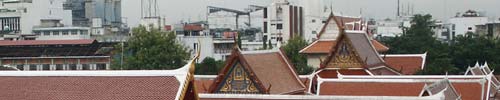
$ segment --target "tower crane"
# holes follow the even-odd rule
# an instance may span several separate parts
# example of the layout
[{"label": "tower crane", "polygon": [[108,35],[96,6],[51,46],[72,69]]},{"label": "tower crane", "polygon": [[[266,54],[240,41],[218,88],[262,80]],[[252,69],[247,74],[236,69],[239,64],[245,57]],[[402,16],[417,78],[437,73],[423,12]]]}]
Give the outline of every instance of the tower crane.
[{"label": "tower crane", "polygon": [[226,12],[228,12],[236,14],[235,17],[236,21],[235,19],[236,25],[236,29],[239,29],[238,21],[240,16],[248,16],[248,26],[251,26],[251,20],[250,13],[258,11],[263,9],[266,7],[254,5],[250,5],[249,8],[246,9],[246,11],[242,11],[233,9],[225,8],[220,7],[208,6],[208,10],[210,10],[208,12],[209,14],[223,11]]}]

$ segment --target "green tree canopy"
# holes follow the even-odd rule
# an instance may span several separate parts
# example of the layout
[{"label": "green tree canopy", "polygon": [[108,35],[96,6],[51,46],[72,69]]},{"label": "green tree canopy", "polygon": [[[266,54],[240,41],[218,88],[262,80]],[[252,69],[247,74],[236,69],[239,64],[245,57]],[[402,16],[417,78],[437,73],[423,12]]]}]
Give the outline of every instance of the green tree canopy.
[{"label": "green tree canopy", "polygon": [[[148,29],[142,26],[133,29],[133,35],[127,43],[128,45],[124,48],[125,54],[123,65],[120,64],[120,60],[114,60],[113,69],[136,70],[163,70],[176,69],[182,67],[186,62],[190,56],[189,50],[187,49],[176,40],[176,35],[173,33],[164,32],[154,28]],[[117,52],[121,52],[121,49],[117,49]],[[121,48],[121,46],[117,46],[115,47]]]},{"label": "green tree canopy", "polygon": [[433,37],[433,32],[430,27],[435,23],[432,18],[430,14],[424,15],[417,14],[413,16],[413,18],[411,22],[412,24],[410,28],[404,32],[404,34],[398,37],[386,39],[388,40],[381,40],[392,49],[388,52],[391,54],[419,54],[427,52],[428,53],[426,61],[426,66],[424,70],[419,73],[421,74],[445,74],[446,72],[453,73],[457,73],[457,68],[452,66],[451,60],[452,60],[449,54],[450,48],[448,44],[439,41]]},{"label": "green tree canopy", "polygon": [[197,64],[196,67],[196,69],[195,74],[200,75],[217,75],[219,70],[223,67],[224,67],[225,62],[224,61],[216,60],[215,59],[210,57],[206,57],[202,62]]},{"label": "green tree canopy", "polygon": [[287,56],[293,64],[298,74],[299,73],[301,75],[309,74],[315,70],[311,67],[307,65],[307,59],[306,55],[300,54],[299,51],[307,46],[308,46],[308,42],[300,37],[295,37],[289,40],[288,41],[286,45],[282,46],[282,50],[286,53]]}]

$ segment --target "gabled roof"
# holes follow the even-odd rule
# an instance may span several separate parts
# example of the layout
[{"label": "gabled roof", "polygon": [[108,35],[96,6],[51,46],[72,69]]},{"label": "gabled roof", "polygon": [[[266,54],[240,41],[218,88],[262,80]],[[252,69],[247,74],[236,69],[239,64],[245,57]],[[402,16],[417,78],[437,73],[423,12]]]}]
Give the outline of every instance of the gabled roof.
[{"label": "gabled roof", "polygon": [[[379,57],[379,55],[375,48],[370,41],[367,36],[363,31],[343,31],[343,29],[340,35],[336,40],[341,41],[342,41],[346,40],[347,44],[351,46],[356,55],[358,60],[362,61],[364,63],[363,67],[370,69],[377,69],[381,66],[385,66],[385,64],[381,57]],[[340,48],[338,44],[341,42],[336,42],[337,44],[333,47],[332,47],[330,51],[331,51],[324,61],[320,67],[321,70],[321,68],[325,68],[327,64],[336,59],[333,59],[336,55],[338,48]]]},{"label": "gabled roof", "polygon": [[82,39],[80,40],[21,40],[15,41],[1,40],[0,42],[0,46],[24,46],[45,45],[80,45],[91,44],[95,42],[97,42],[93,39]]},{"label": "gabled roof", "polygon": [[[335,46],[337,41],[335,40],[318,40],[312,43],[308,46],[304,48],[300,51],[298,52],[305,54],[328,54],[330,49]],[[376,40],[371,40],[372,45],[375,47],[376,51],[381,52],[385,52],[389,50],[389,48],[383,44]]]},{"label": "gabled roof", "polygon": [[425,54],[408,54],[386,55],[381,55],[387,65],[392,68],[400,72],[405,75],[413,75],[417,73],[418,71],[423,70],[425,66],[425,62],[427,53],[423,53]]},{"label": "gabled roof", "polygon": [[286,57],[282,51],[272,50],[264,51],[242,52],[237,48],[234,48],[232,53],[230,57],[226,60],[226,64],[217,77],[214,82],[210,87],[209,92],[214,93],[221,87],[226,79],[230,74],[229,73],[236,63],[240,63],[243,68],[250,74],[251,80],[256,83],[257,87],[264,93],[275,94],[292,94],[301,93],[305,90],[305,86],[300,80],[293,67]]},{"label": "gabled roof", "polygon": [[424,92],[428,94],[426,95],[434,95],[443,92],[446,98],[446,100],[456,100],[460,99],[460,96],[452,85],[449,81],[448,79],[444,79],[444,80],[430,84],[431,85],[426,85],[424,90],[425,90]]},{"label": "gabled roof", "polygon": [[[326,22],[322,27],[321,30],[317,36],[318,39],[335,39],[336,35],[338,35],[335,30],[339,30],[341,28],[348,30],[352,30],[350,29],[357,30],[361,30],[361,28],[359,29],[355,29],[356,25],[355,24],[351,25],[346,25],[346,23],[356,22],[360,22],[362,19],[359,17],[354,17],[340,16],[336,16],[332,13],[330,13],[329,17]],[[362,26],[357,26],[360,27]]]}]

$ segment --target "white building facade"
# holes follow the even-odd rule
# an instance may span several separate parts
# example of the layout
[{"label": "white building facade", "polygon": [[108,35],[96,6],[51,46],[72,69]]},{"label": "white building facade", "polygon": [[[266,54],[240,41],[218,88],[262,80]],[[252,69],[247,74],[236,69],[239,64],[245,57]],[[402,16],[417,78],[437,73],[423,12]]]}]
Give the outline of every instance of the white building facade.
[{"label": "white building facade", "polygon": [[72,26],[71,14],[71,10],[63,10],[62,4],[67,0],[9,0],[0,1],[1,5],[0,16],[2,31],[11,31],[16,34],[32,34],[33,27],[41,24],[41,19],[61,19],[61,24]]},{"label": "white building facade", "polygon": [[450,34],[450,40],[452,40],[457,36],[461,35],[464,36],[469,32],[475,32],[476,28],[476,25],[486,25],[484,24],[488,23],[488,17],[484,17],[480,16],[477,12],[470,10],[461,16],[455,17],[450,19],[449,22],[450,25],[449,26],[450,31],[449,36]]},{"label": "white building facade", "polygon": [[303,14],[304,16],[304,11],[302,7],[298,6],[292,5],[286,0],[273,0],[273,3],[265,9],[264,10],[264,25],[263,27],[264,39],[268,41],[269,40],[273,41],[285,42],[290,39],[294,37],[301,36],[303,36],[304,30],[304,19]]}]

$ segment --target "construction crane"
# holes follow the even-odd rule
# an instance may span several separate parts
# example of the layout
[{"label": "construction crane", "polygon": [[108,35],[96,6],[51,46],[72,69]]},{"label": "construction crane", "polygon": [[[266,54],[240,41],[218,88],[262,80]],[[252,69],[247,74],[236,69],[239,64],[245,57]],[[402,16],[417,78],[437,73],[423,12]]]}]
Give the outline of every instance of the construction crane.
[{"label": "construction crane", "polygon": [[238,24],[239,22],[238,21],[240,16],[248,16],[248,26],[251,26],[251,20],[250,13],[258,11],[263,9],[266,8],[262,6],[250,5],[249,8],[246,9],[246,11],[241,11],[233,9],[225,8],[220,7],[208,6],[209,13],[208,14],[224,11],[224,12],[228,12],[236,14],[235,16],[236,18],[235,17],[236,21],[235,19],[236,25],[236,29],[239,29],[239,24]]}]

